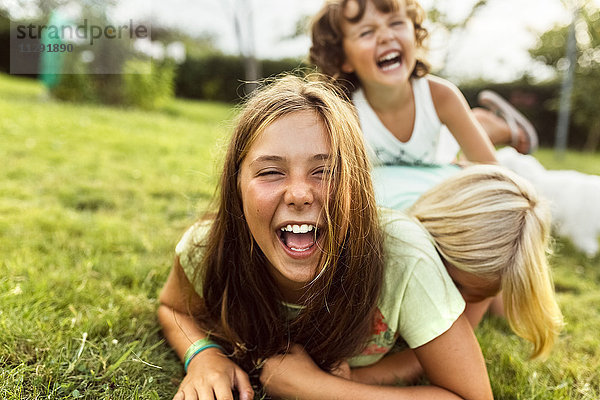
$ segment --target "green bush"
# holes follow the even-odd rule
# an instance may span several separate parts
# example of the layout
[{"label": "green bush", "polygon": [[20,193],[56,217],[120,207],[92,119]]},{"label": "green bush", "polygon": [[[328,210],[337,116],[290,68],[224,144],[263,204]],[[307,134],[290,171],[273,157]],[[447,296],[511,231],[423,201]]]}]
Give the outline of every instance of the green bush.
[{"label": "green bush", "polygon": [[218,54],[213,54],[205,57],[195,58],[187,58],[186,61],[179,66],[175,83],[175,91],[177,96],[181,97],[212,100],[230,102],[237,100],[239,96],[237,90],[244,78],[243,61],[241,57]]},{"label": "green bush", "polygon": [[94,82],[90,75],[83,73],[78,74],[69,74],[61,75],[59,84],[50,90],[52,94],[55,98],[65,101],[76,102],[97,102],[98,98],[94,86]]},{"label": "green bush", "polygon": [[[245,96],[244,85],[245,80],[244,59],[239,56],[226,55],[218,53],[214,53],[196,57],[190,57],[178,67],[175,83],[175,92],[177,97],[181,97],[228,102],[236,102]],[[300,60],[294,59],[284,59],[280,60],[258,60],[263,78],[295,70],[304,66]]]},{"label": "green bush", "polygon": [[145,109],[155,109],[164,105],[174,96],[174,89],[173,85],[174,77],[174,69],[171,63],[153,64],[139,60],[129,60],[124,65],[122,78],[123,80],[123,103],[127,105],[138,107]]},{"label": "green bush", "polygon": [[174,97],[174,66],[170,63],[152,64],[148,61],[133,59],[124,63],[122,74],[89,74],[86,65],[82,63],[75,66],[75,70],[80,73],[60,75],[60,82],[51,89],[51,95],[60,100],[75,102],[87,102],[130,106],[145,109],[155,109],[162,106],[169,100]]}]

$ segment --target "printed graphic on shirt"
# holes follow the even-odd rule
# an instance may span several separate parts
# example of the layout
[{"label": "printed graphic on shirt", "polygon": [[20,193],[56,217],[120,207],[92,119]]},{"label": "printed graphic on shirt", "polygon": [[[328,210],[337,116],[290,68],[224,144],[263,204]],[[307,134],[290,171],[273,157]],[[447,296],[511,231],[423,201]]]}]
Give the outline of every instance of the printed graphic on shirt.
[{"label": "printed graphic on shirt", "polygon": [[360,355],[364,355],[383,354],[387,353],[394,344],[396,342],[397,336],[389,327],[387,323],[385,322],[384,317],[379,308],[377,308],[374,316],[372,332],[372,336],[367,345]]},{"label": "printed graphic on shirt", "polygon": [[378,165],[389,166],[423,166],[421,167],[437,166],[436,163],[424,161],[424,160],[433,160],[433,156],[428,150],[419,156],[416,156],[402,149],[398,149],[397,153],[394,155],[390,149],[380,148],[374,148],[375,158],[374,162]]}]

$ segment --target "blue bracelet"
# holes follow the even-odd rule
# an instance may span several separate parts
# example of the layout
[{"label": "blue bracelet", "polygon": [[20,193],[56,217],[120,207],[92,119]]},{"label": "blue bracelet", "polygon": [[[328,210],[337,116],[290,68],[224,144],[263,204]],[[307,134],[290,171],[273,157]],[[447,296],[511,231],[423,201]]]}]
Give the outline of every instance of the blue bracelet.
[{"label": "blue bracelet", "polygon": [[187,374],[188,366],[192,359],[199,353],[209,348],[217,348],[224,352],[224,349],[219,345],[206,338],[205,339],[201,339],[193,343],[188,349],[185,354],[184,359],[184,369]]}]

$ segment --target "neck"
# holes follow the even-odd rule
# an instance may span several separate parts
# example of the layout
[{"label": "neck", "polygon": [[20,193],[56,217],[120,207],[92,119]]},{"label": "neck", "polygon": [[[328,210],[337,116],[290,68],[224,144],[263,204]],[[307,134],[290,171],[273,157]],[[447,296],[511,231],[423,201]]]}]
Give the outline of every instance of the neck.
[{"label": "neck", "polygon": [[412,91],[412,85],[410,79],[405,84],[389,87],[391,86],[381,86],[373,87],[363,86],[363,90],[366,98],[373,110],[377,112],[383,113],[396,111],[412,101],[413,96]]},{"label": "neck", "polygon": [[287,303],[294,304],[300,304],[300,301],[305,294],[306,290],[307,290],[306,285],[302,284],[303,285],[291,285],[288,283],[284,283],[278,282],[278,286],[281,293],[283,297],[283,301]]}]

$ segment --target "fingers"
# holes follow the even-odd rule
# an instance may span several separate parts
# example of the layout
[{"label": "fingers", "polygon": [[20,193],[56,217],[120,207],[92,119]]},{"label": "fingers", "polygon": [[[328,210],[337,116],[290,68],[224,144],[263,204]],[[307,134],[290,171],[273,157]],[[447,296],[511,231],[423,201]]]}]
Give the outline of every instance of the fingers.
[{"label": "fingers", "polygon": [[[214,394],[212,388],[200,387],[196,388],[190,385],[189,385],[184,388],[179,390],[172,400],[233,400],[233,395],[231,389],[227,387],[221,388],[215,388]],[[250,400],[253,398],[248,398]]]},{"label": "fingers", "polygon": [[187,373],[178,391],[173,400],[234,400],[233,388],[238,389],[240,396],[240,400],[253,400],[254,394],[247,374],[236,364],[222,355],[221,353],[211,355],[206,352],[204,362],[198,362],[196,356],[189,365]]},{"label": "fingers", "polygon": [[240,400],[252,400],[254,397],[254,392],[251,385],[248,375],[240,369],[236,369],[234,377],[234,385],[237,389],[240,396]]},{"label": "fingers", "polygon": [[202,394],[202,388],[195,388],[193,384],[189,384],[184,387],[185,388],[181,388],[177,395],[183,395],[176,399],[179,400],[213,400],[214,398],[212,395],[212,390],[206,391]]},{"label": "fingers", "polygon": [[192,382],[184,382],[172,400],[233,400],[234,398],[232,391],[232,387],[236,387],[240,395],[240,400],[253,400],[254,394],[248,376],[244,371],[238,368],[234,372],[232,381],[219,379],[214,381],[211,385],[199,385]]},{"label": "fingers", "polygon": [[173,400],[183,400],[185,399],[185,395],[184,395],[183,391],[178,391],[174,397]]},{"label": "fingers", "polygon": [[[216,395],[216,390],[214,395],[213,393],[213,389],[209,387],[201,387],[196,389],[197,394],[198,396],[198,400],[233,400],[233,396],[231,392],[230,390],[229,392],[229,397],[220,395]],[[186,396],[185,400],[189,400]],[[196,400],[195,396],[192,400]]]},{"label": "fingers", "polygon": [[346,379],[351,380],[351,369],[347,361],[341,361],[331,372],[331,374]]},{"label": "fingers", "polygon": [[214,383],[214,390],[215,398],[218,400],[233,400],[233,396],[232,391],[230,385],[222,381],[221,381]]}]

